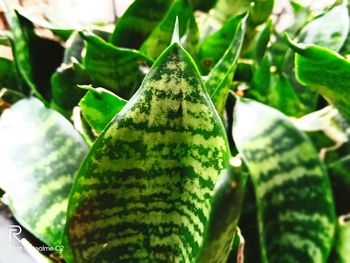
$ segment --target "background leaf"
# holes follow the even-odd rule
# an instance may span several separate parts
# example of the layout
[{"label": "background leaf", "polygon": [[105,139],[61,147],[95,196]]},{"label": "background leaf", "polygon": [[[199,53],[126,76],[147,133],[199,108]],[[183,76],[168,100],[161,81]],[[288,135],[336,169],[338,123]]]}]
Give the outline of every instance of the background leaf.
[{"label": "background leaf", "polygon": [[263,262],[325,262],[329,255],[335,229],[335,210],[331,188],[328,177],[313,146],[306,136],[294,127],[285,116],[276,110],[259,103],[246,99],[238,99],[234,111],[233,136],[238,149],[250,172],[256,194],[261,245]]},{"label": "background leaf", "polygon": [[64,227],[69,193],[73,183],[74,176],[87,150],[87,146],[80,136],[66,119],[55,111],[45,108],[40,101],[34,98],[20,100],[10,109],[5,111],[0,118],[0,144],[2,148],[0,152],[1,167],[0,186],[6,193],[6,201],[17,220],[28,230],[41,240],[52,247],[60,245]]}]

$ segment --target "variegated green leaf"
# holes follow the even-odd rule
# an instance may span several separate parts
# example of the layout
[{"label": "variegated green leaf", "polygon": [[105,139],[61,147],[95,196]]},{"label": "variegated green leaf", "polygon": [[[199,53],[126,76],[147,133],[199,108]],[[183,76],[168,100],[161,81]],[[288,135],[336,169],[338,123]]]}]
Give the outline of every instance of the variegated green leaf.
[{"label": "variegated green leaf", "polygon": [[311,142],[289,121],[285,115],[274,109],[259,103],[246,99],[237,99],[234,112],[233,136],[238,149],[250,172],[254,186],[256,194],[263,262],[312,262],[319,263],[326,262],[332,245],[335,228],[335,208],[329,179]]},{"label": "variegated green leaf", "polygon": [[205,89],[198,71],[191,57],[178,43],[173,43],[157,60],[143,82],[140,88],[123,109],[104,130],[94,144],[82,166],[72,191],[68,211],[67,234],[75,259],[71,260],[67,254],[66,258],[71,262],[140,262],[144,261],[157,262],[192,262],[196,257],[203,239],[203,234],[210,212],[210,204],[215,183],[228,161],[230,154],[224,127]]},{"label": "variegated green leaf", "polygon": [[190,0],[175,0],[173,4],[163,19],[143,44],[140,49],[140,52],[145,55],[154,59],[155,59],[167,48],[171,41],[173,33],[174,24],[176,20],[176,17],[178,17],[179,23],[179,32],[182,43],[186,50],[190,52],[193,56],[198,51],[196,50],[199,39],[199,33]]},{"label": "variegated green leaf", "polygon": [[240,214],[246,177],[242,172],[241,167],[241,160],[237,157],[230,158],[230,164],[223,172],[215,186],[213,198],[211,204],[212,208],[209,219],[206,231],[204,235],[205,238],[198,257],[197,258],[197,262],[202,263],[219,262],[226,263],[228,257],[232,248],[234,240],[237,224]]},{"label": "variegated green leaf", "polygon": [[103,87],[113,92],[124,99],[128,99],[135,93],[143,79],[149,70],[149,66],[154,62],[147,57],[134,50],[116,47],[111,44],[104,41],[101,38],[85,33],[81,36],[87,41],[86,54],[84,60],[84,64],[87,72],[94,82],[94,85]]},{"label": "variegated green leaf", "polygon": [[300,44],[298,45],[290,41],[289,42],[290,47],[297,53],[295,61],[296,67],[296,76],[298,81],[303,85],[304,85],[320,94],[328,100],[333,106],[337,108],[342,115],[349,121],[350,119],[350,109],[349,105],[350,97],[350,85],[347,77],[350,75],[350,62],[336,53],[328,49],[322,47],[311,45],[305,46]]},{"label": "variegated green leaf", "polygon": [[237,66],[237,61],[240,54],[241,48],[243,44],[246,26],[246,20],[249,15],[245,15],[237,26],[235,30],[236,32],[228,48],[222,57],[211,71],[205,84],[208,92],[211,96],[213,102],[220,115],[223,115],[224,108],[226,101],[230,88],[229,84],[233,79],[234,73]]},{"label": "variegated green leaf", "polygon": [[133,48],[138,49],[147,38],[157,26],[167,12],[173,1],[174,0],[136,0],[130,6],[122,17],[118,20],[114,31],[111,39],[111,43],[119,47]]},{"label": "variegated green leaf", "polygon": [[127,101],[121,98],[109,91],[102,88],[97,88],[95,89],[89,86],[81,86],[81,88],[85,88],[89,90],[81,100],[79,104],[81,108],[83,114],[90,126],[94,128],[96,132],[100,133],[106,126],[114,117],[118,112],[120,112],[127,102]]},{"label": "variegated green leaf", "polygon": [[6,193],[6,202],[11,209],[15,217],[23,226],[37,237],[52,247],[60,245],[64,227],[69,194],[73,183],[73,179],[87,151],[87,146],[78,133],[66,119],[58,113],[45,107],[36,98],[22,100],[13,105],[11,109],[5,111],[0,118],[0,143],[1,147],[0,156],[1,163],[0,186]]}]

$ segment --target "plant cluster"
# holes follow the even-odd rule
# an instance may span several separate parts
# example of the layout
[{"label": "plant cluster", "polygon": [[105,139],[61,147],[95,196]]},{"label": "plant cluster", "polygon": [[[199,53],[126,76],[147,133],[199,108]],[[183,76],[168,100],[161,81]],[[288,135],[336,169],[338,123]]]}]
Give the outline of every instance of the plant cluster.
[{"label": "plant cluster", "polygon": [[71,263],[104,262],[244,262],[299,263],[350,262],[350,157],[349,153],[350,91],[350,63],[346,56],[350,54],[349,7],[346,1],[322,1],[317,7],[294,1],[284,1],[285,8],[276,12],[280,4],[270,0],[135,0],[117,22],[111,33],[104,25],[92,25],[86,28],[60,27],[54,21],[34,19],[24,9],[13,9],[3,0],[9,30],[1,33],[0,44],[11,47],[14,60],[0,57],[0,182],[2,200],[10,209],[17,221],[37,238],[51,247],[60,247],[59,260]]}]

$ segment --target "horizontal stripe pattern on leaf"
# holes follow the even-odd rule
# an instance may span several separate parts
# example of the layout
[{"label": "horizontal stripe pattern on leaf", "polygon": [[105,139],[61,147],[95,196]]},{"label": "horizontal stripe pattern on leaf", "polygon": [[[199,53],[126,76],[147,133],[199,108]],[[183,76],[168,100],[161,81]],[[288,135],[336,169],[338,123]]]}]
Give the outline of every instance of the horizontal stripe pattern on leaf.
[{"label": "horizontal stripe pattern on leaf", "polygon": [[332,193],[328,177],[311,142],[298,130],[290,122],[284,115],[276,110],[262,104],[246,99],[238,99],[234,111],[233,136],[239,151],[250,171],[256,194],[258,211],[258,217],[263,258],[264,262],[310,262],[319,263],[326,262],[333,240],[335,225],[335,211]]},{"label": "horizontal stripe pattern on leaf", "polygon": [[190,262],[195,258],[203,239],[204,228],[210,214],[210,203],[215,182],[229,159],[229,149],[223,125],[204,87],[198,71],[191,57],[178,43],[174,43],[162,54],[146,77],[138,91],[111,123],[106,127],[93,146],[79,173],[71,195],[68,215],[67,233],[75,258],[75,262],[101,262],[105,261],[130,262]]},{"label": "horizontal stripe pattern on leaf", "polygon": [[69,195],[75,175],[87,151],[87,146],[79,134],[67,120],[57,112],[46,108],[35,98],[23,99],[13,105],[11,109],[5,111],[0,118],[0,143],[1,147],[0,156],[1,163],[0,186],[7,194],[6,200],[16,219],[28,230],[44,242],[52,247],[60,245],[65,223]]}]

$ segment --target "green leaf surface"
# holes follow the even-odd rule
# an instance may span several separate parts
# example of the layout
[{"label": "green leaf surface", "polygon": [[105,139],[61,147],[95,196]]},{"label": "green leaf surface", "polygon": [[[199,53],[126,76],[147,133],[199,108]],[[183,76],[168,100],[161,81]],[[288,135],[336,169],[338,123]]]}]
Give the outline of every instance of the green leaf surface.
[{"label": "green leaf surface", "polygon": [[200,10],[206,12],[210,10],[216,4],[217,0],[191,0],[193,7],[194,10]]},{"label": "green leaf surface", "polygon": [[210,71],[217,63],[224,54],[232,42],[237,32],[237,26],[241,23],[243,16],[239,15],[228,19],[225,23],[219,30],[205,38],[202,43],[199,50],[198,59],[198,64],[201,71],[203,75],[207,75]]},{"label": "green leaf surface", "polygon": [[17,76],[17,72],[16,67],[14,62],[7,59],[3,58],[0,57],[0,88],[6,88],[16,90],[20,90],[20,88],[18,85]]},{"label": "green leaf surface", "polygon": [[77,63],[73,63],[69,65],[62,66],[53,74],[51,78],[52,94],[52,99],[51,106],[67,117],[71,117],[70,116],[74,107],[77,106],[80,100],[84,95],[86,91],[77,87],[76,85],[91,84],[91,80],[87,73],[81,64]]},{"label": "green leaf surface", "polygon": [[203,263],[218,262],[226,262],[231,250],[235,235],[238,220],[240,215],[241,207],[243,199],[246,177],[242,172],[240,165],[241,165],[241,161],[238,157],[230,159],[230,165],[223,172],[215,186],[213,199],[211,204],[212,208],[208,225],[205,234],[204,233],[205,239],[203,244],[201,247],[201,252],[197,258],[197,262]]},{"label": "green leaf surface", "polygon": [[101,133],[106,126],[114,117],[118,112],[120,112],[127,102],[127,101],[121,98],[109,91],[102,88],[94,88],[87,86],[88,92],[86,94],[81,100],[79,104],[81,108],[83,114],[90,126],[95,129],[96,133]]},{"label": "green leaf surface", "polygon": [[246,27],[246,20],[249,15],[245,15],[242,19],[241,23],[238,23],[235,35],[230,44],[230,45],[222,57],[211,71],[205,84],[208,92],[211,96],[214,105],[218,111],[222,117],[227,97],[231,86],[229,82],[232,82],[235,70],[237,66],[237,61],[243,44]]},{"label": "green leaf surface", "polygon": [[265,56],[268,45],[270,41],[271,34],[272,28],[272,22],[270,19],[266,24],[262,31],[260,33],[258,37],[255,49],[255,57],[257,64],[261,64]]},{"label": "green leaf surface", "polygon": [[223,125],[206,91],[198,71],[191,57],[178,43],[173,43],[156,61],[137,92],[112,122],[105,128],[92,147],[80,170],[70,198],[68,213],[67,234],[74,256],[74,262],[93,262],[114,261],[137,262],[143,261],[158,262],[189,262],[197,257],[210,212],[210,205],[215,183],[227,164],[230,156],[228,143]]},{"label": "green leaf surface", "polygon": [[332,262],[337,263],[346,263],[350,262],[350,214],[349,214],[339,217],[334,247],[335,253],[334,257]]},{"label": "green leaf surface", "polygon": [[295,61],[296,67],[296,78],[301,84],[320,94],[324,97],[336,108],[337,108],[344,118],[350,121],[350,109],[348,105],[350,98],[350,85],[347,77],[350,75],[350,62],[336,53],[328,49],[322,47],[310,45],[311,46],[298,45],[289,41],[290,47],[297,53]]},{"label": "green leaf surface", "polygon": [[0,118],[0,142],[1,148],[0,155],[1,165],[0,186],[6,193],[6,201],[15,217],[20,223],[24,227],[45,243],[52,247],[60,245],[64,227],[69,194],[73,183],[73,179],[87,151],[87,146],[74,128],[65,118],[55,111],[45,108],[41,102],[34,98],[20,100],[10,109],[5,111]]},{"label": "green leaf surface", "polygon": [[291,116],[298,117],[303,111],[303,106],[299,99],[288,78],[283,75],[278,75],[274,77],[274,82],[271,86],[269,90],[268,97],[268,105],[273,107],[277,109],[286,115]]},{"label": "green leaf surface", "polygon": [[[57,42],[39,37],[35,34],[33,23],[18,12],[8,8],[6,12],[5,12],[13,35],[11,40],[15,59],[18,69],[25,82],[30,88],[32,93],[44,102],[49,101],[51,96],[50,83],[50,78],[52,74],[61,63],[63,56],[63,47]],[[3,1],[7,7],[6,0]]]},{"label": "green leaf surface", "polygon": [[153,62],[151,59],[139,53],[138,51],[124,48],[118,48],[104,41],[100,38],[89,34],[84,34],[83,37],[87,42],[86,53],[84,60],[84,65],[88,74],[89,74],[93,81],[95,86],[100,86],[105,88],[125,99],[129,99],[135,92],[144,78]]},{"label": "green leaf surface", "polygon": [[324,15],[312,21],[305,26],[298,35],[297,38],[298,42],[305,44],[312,44],[319,45],[337,52],[343,45],[346,39],[349,32],[350,19],[349,18],[348,10],[347,5],[343,4],[335,7]]},{"label": "green leaf surface", "polygon": [[233,138],[242,157],[250,172],[256,194],[261,245],[263,262],[315,262],[319,263],[326,262],[332,245],[335,228],[335,208],[330,183],[324,168],[311,142],[289,121],[285,115],[274,109],[248,99],[237,99],[234,111]]},{"label": "green leaf surface", "polygon": [[190,54],[195,55],[197,52],[197,46],[199,39],[199,33],[198,29],[191,4],[189,0],[176,0],[170,8],[162,20],[147,39],[142,45],[139,52],[151,58],[155,59],[168,47],[171,42],[172,37],[175,23],[177,16],[179,21],[179,30],[181,42],[184,47]]},{"label": "green leaf surface", "polygon": [[174,0],[135,0],[130,6],[121,18],[117,22],[115,29],[111,38],[111,43],[119,47],[122,47],[138,49],[142,44],[149,36],[163,18],[166,13]]}]

